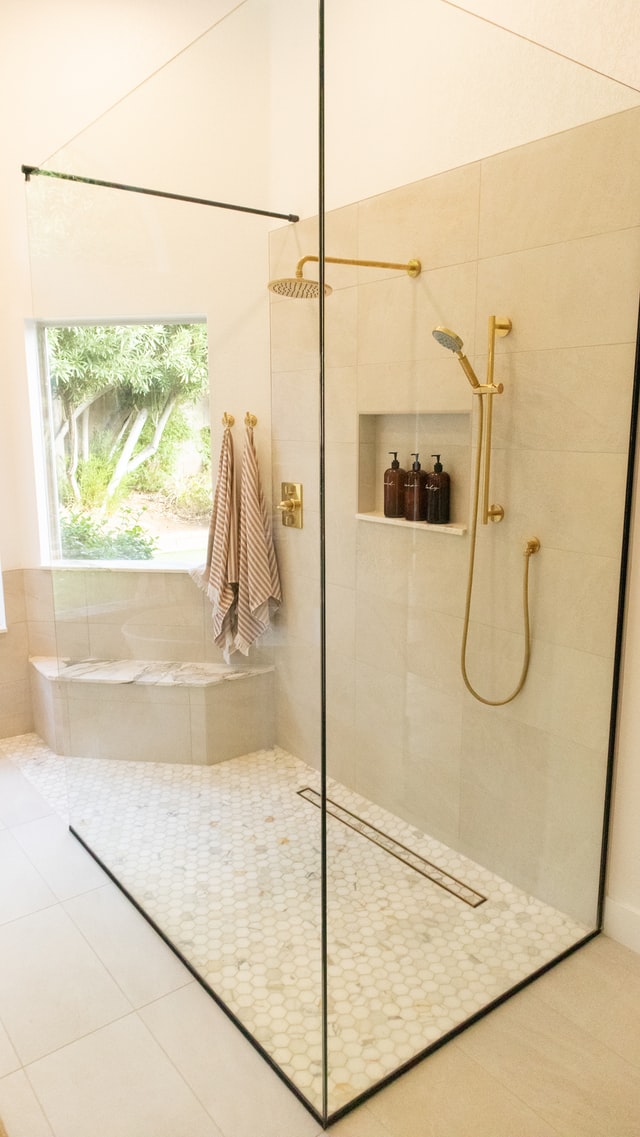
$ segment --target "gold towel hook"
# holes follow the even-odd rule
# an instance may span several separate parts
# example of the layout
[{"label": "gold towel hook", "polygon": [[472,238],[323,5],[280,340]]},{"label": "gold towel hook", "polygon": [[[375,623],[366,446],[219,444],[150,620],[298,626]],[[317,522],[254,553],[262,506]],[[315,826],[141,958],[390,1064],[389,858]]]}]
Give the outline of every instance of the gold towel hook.
[{"label": "gold towel hook", "polygon": [[245,426],[252,428],[256,426],[258,421],[256,416],[247,411],[244,421]]},{"label": "gold towel hook", "polygon": [[225,412],[222,418],[222,426],[230,428],[234,426],[235,420],[234,416]]}]

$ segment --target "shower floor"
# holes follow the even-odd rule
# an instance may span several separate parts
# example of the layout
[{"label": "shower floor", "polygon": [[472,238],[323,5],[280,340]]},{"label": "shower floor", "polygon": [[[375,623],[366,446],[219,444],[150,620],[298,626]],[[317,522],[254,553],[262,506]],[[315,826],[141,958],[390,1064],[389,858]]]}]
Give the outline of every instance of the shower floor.
[{"label": "shower floor", "polygon": [[[208,767],[58,757],[34,734],[3,741],[1,751],[12,759],[73,828],[317,1111],[322,1105],[321,839],[320,778],[311,768],[280,748],[263,750]],[[330,779],[327,825],[328,1111],[336,1111],[587,935],[588,929]]]}]

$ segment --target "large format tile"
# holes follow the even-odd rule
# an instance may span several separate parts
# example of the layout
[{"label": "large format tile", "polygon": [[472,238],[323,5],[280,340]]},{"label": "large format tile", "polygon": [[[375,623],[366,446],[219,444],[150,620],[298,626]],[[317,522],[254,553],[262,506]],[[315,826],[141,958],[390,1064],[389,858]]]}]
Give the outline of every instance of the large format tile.
[{"label": "large format tile", "polygon": [[639,223],[638,200],[640,191],[639,112],[633,109],[511,149],[487,159],[482,164],[482,191],[480,201],[480,255],[484,257],[517,249],[550,244],[555,241],[613,230],[627,229]]},{"label": "large format tile", "polygon": [[463,1053],[472,1058],[491,1076],[509,1086],[511,1091],[566,1137],[637,1137],[640,1112],[640,1071],[539,998],[534,987],[522,993],[461,1036],[458,1044]]},{"label": "large format tile", "polygon": [[69,832],[68,827],[56,814],[15,827],[14,834],[16,840],[52,890],[58,900],[63,900],[104,884],[107,878],[95,861]]},{"label": "large format tile", "polygon": [[[591,236],[481,260],[478,265],[477,334],[484,340],[489,313],[509,316],[514,325],[506,340],[496,342],[496,378],[504,364],[500,360],[505,353],[546,349],[562,349],[580,346],[635,342],[637,317],[637,285],[640,260],[640,230],[633,229]],[[565,302],[568,294],[574,299],[570,306]]]},{"label": "large format tile", "polygon": [[0,758],[0,819],[8,826],[16,825],[36,818],[43,817],[53,812],[48,804],[8,759]]},{"label": "large format tile", "polygon": [[138,1007],[192,981],[190,973],[144,918],[114,885],[108,884],[65,903],[65,909],[134,1006]]},{"label": "large format tile", "polygon": [[[18,1069],[21,1064],[19,1059],[2,1024],[0,1022],[0,1079],[9,1073]],[[0,1117],[3,1115],[0,1110]]]},{"label": "large format tile", "polygon": [[620,945],[602,936],[540,978],[535,987],[536,996],[633,1065],[640,1066],[640,975],[639,968],[629,969]]},{"label": "large format tile", "polygon": [[[139,1014],[227,1137],[297,1137],[314,1137],[318,1131],[317,1123],[213,1001],[196,983],[145,1007]],[[251,1093],[245,1092],[250,1083]]]},{"label": "large format tile", "polygon": [[4,829],[0,834],[0,925],[55,904],[56,898],[40,874],[19,846],[12,832]]},{"label": "large format tile", "polygon": [[47,1120],[24,1071],[18,1070],[0,1080],[0,1115],[10,1137],[54,1137],[53,1132]]},{"label": "large format tile", "polygon": [[67,915],[57,906],[15,921],[0,928],[0,1004],[4,1024],[23,1063],[28,1063],[130,1011],[130,1004]]},{"label": "large format tile", "polygon": [[367,1110],[386,1127],[391,1137],[492,1137],[556,1137],[557,1131],[534,1110],[460,1051],[454,1042],[426,1059],[423,1063],[374,1097],[367,1105]]},{"label": "large format tile", "polygon": [[67,1046],[31,1065],[28,1071],[30,1080],[56,1133],[68,1137],[179,1137],[220,1137],[220,1131],[157,1043],[135,1015],[130,1015]]}]

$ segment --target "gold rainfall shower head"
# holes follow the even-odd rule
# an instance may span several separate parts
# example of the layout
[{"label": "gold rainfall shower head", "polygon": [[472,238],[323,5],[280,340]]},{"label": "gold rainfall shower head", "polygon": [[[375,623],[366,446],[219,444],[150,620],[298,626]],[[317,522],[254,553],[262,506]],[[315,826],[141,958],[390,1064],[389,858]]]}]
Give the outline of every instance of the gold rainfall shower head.
[{"label": "gold rainfall shower head", "polygon": [[[317,298],[320,293],[320,287],[317,281],[307,280],[303,275],[304,265],[308,262],[319,262],[319,256],[307,255],[300,259],[295,269],[295,277],[278,279],[269,282],[268,288],[276,294],[291,298]],[[417,277],[421,271],[421,264],[419,260],[413,259],[406,263],[386,262],[382,261],[341,258],[328,256],[323,259],[328,263],[381,268],[393,270],[404,270],[412,277]],[[331,287],[325,283],[324,288],[325,295],[329,295],[332,291]]]}]

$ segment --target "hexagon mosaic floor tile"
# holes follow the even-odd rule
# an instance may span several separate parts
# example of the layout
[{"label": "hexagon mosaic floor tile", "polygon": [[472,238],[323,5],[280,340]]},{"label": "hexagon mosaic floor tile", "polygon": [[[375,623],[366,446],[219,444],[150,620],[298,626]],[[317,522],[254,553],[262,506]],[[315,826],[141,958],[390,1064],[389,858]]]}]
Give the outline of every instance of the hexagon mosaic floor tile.
[{"label": "hexagon mosaic floor tile", "polygon": [[[207,767],[59,758],[33,734],[0,743],[0,752],[12,759],[59,812],[69,817],[76,832],[314,1107],[322,1108],[321,823],[319,775],[292,755],[275,747]],[[331,780],[326,794],[335,807],[327,816],[327,941],[328,1111],[334,1112],[585,936],[588,929]]]}]

